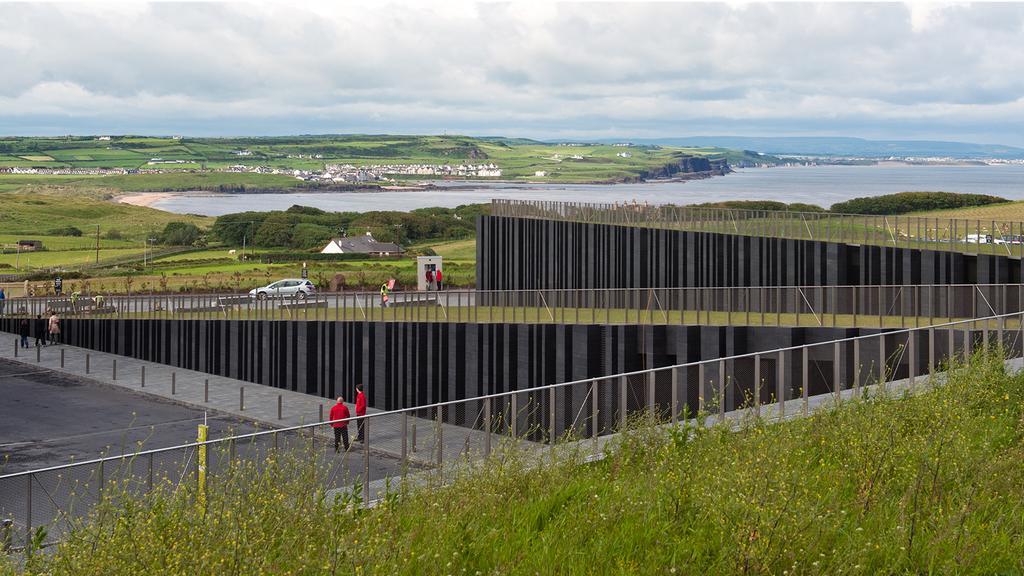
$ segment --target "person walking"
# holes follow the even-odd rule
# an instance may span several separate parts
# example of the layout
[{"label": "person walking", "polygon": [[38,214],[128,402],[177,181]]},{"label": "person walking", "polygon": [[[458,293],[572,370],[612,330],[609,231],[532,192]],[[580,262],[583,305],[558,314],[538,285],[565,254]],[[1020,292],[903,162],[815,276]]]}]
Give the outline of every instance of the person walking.
[{"label": "person walking", "polygon": [[381,304],[381,308],[387,308],[389,303],[389,291],[387,282],[383,282],[380,288]]},{"label": "person walking", "polygon": [[19,323],[20,344],[22,348],[28,348],[28,341],[30,330],[30,322],[28,318],[22,318]]},{"label": "person walking", "polygon": [[434,289],[434,283],[435,277],[433,269],[427,269],[425,274],[426,286],[426,291],[430,291]]},{"label": "person walking", "polygon": [[343,397],[339,396],[335,405],[331,408],[330,413],[331,426],[334,430],[334,444],[335,452],[339,453],[339,445],[342,439],[344,442],[344,446],[346,453],[349,449],[348,418],[350,418],[350,412],[344,401]]},{"label": "person walking", "polygon": [[57,344],[61,338],[60,318],[56,312],[52,312],[52,313],[48,320],[48,324],[49,344]]},{"label": "person walking", "polygon": [[[366,415],[367,403],[366,397],[363,391],[363,386],[360,382],[356,387],[355,413],[358,418]],[[364,438],[365,418],[362,418],[357,421],[357,436],[356,441],[363,442]]]},{"label": "person walking", "polygon": [[6,295],[4,290],[2,286],[0,286],[0,317],[4,314],[6,302]]},{"label": "person walking", "polygon": [[436,290],[440,291],[442,290],[443,274],[441,269],[437,269],[435,274]]},{"label": "person walking", "polygon": [[35,347],[46,346],[47,334],[47,321],[43,319],[42,314],[37,314],[36,318],[33,324],[32,330],[35,337]]}]

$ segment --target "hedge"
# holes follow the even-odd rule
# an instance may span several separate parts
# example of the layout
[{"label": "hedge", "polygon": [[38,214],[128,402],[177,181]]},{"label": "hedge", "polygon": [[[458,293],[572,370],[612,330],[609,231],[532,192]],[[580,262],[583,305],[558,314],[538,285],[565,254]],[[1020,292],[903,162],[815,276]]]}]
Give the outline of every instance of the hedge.
[{"label": "hedge", "polygon": [[900,193],[869,197],[861,197],[831,205],[830,212],[837,213],[877,215],[893,215],[921,211],[951,209],[1009,202],[1004,198],[989,195],[940,192],[902,192]]}]

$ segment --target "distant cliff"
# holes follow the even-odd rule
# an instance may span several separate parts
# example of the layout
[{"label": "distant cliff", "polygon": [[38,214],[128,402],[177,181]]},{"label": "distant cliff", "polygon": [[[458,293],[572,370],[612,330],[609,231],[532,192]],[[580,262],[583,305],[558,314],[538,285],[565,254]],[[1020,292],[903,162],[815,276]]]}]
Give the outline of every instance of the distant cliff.
[{"label": "distant cliff", "polygon": [[680,156],[679,158],[657,169],[642,172],[639,178],[644,180],[651,179],[698,179],[724,175],[732,171],[726,159],[714,159],[703,156]]}]

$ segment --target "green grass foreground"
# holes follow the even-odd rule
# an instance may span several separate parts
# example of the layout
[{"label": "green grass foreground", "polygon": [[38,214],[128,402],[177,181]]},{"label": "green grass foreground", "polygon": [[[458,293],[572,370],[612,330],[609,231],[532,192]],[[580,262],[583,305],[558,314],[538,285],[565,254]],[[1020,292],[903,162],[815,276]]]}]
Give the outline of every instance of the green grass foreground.
[{"label": "green grass foreground", "polygon": [[313,466],[280,465],[261,473],[243,469],[209,494],[209,512],[204,519],[187,491],[143,500],[112,500],[96,520],[50,554],[38,554],[27,565],[28,573],[61,575],[170,574],[1020,574],[1024,564],[1023,376],[1005,374],[1000,358],[977,356],[968,368],[955,370],[942,387],[921,395],[857,400],[807,418],[772,425],[750,421],[737,433],[724,427],[677,429],[638,427],[625,434],[601,462],[585,465],[572,450],[537,467],[508,452],[475,469],[467,469],[449,486],[412,490],[366,512],[323,502]]}]

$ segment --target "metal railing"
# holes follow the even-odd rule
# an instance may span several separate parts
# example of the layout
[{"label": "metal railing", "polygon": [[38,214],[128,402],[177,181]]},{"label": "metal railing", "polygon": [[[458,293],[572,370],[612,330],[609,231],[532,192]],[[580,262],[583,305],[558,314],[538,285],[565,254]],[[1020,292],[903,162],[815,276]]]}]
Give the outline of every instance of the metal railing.
[{"label": "metal railing", "polygon": [[491,215],[498,216],[660,228],[761,237],[781,238],[909,248],[916,248],[977,254],[1024,255],[1024,221],[990,220],[912,216],[884,216],[811,212],[757,210],[629,203],[611,204],[503,199],[492,199]]},{"label": "metal railing", "polygon": [[417,322],[612,324],[885,327],[919,326],[944,320],[1010,313],[1024,310],[1024,284],[965,284],[957,285],[904,285],[595,289],[512,290],[456,290],[436,292],[393,292],[385,308],[379,293],[325,293],[305,299],[253,299],[246,294],[222,295],[113,296],[102,299],[15,298],[6,300],[6,316],[33,318],[55,312],[63,317],[92,318],[211,320],[291,320]]},{"label": "metal railing", "polygon": [[[404,476],[411,469],[444,470],[446,464],[488,457],[497,444],[514,438],[520,445],[542,447],[565,441],[592,441],[596,453],[600,438],[621,431],[638,413],[651,413],[661,421],[673,424],[698,414],[718,420],[744,414],[780,419],[808,413],[810,404],[858,393],[867,385],[885,385],[898,380],[913,390],[920,378],[936,372],[946,362],[967,357],[979,347],[998,349],[1009,358],[1022,357],[1024,314],[1019,312],[914,328],[887,331],[870,335],[628,372],[377,413],[348,420],[362,423],[365,435],[354,463],[348,455],[335,455],[331,449],[330,423],[324,422],[133,453],[0,476],[0,519],[12,519],[12,547],[23,547],[43,525],[52,539],[58,539],[89,513],[115,481],[141,495],[154,490],[178,488],[198,478],[197,451],[202,447],[219,448],[204,472],[214,481],[240,459],[259,462],[280,450],[311,446],[320,464],[337,469],[327,476],[333,489],[359,485],[363,501],[371,499],[370,482],[389,476]],[[395,454],[399,472],[390,475],[371,465],[371,454]]]}]

